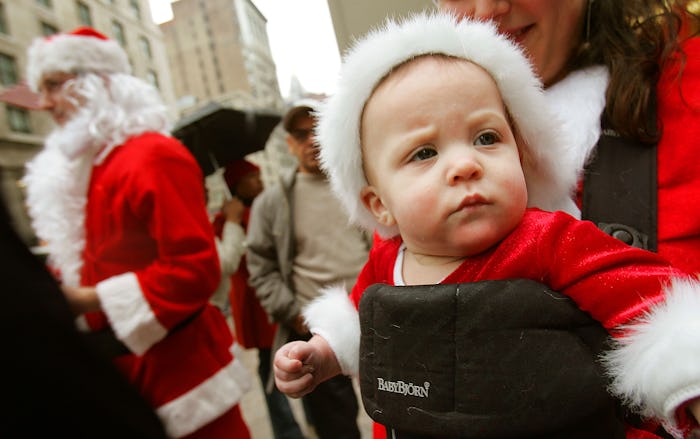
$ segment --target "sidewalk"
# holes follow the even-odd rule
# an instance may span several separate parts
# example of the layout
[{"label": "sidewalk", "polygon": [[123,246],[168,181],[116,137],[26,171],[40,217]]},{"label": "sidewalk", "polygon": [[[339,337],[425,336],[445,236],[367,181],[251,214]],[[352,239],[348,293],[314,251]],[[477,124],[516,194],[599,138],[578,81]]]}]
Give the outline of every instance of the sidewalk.
[{"label": "sidewalk", "polygon": [[[252,439],[273,439],[271,427],[268,419],[268,415],[263,396],[262,389],[257,372],[258,353],[256,349],[248,349],[246,350],[241,350],[242,354],[240,358],[247,368],[254,380],[251,390],[246,393],[241,403],[243,416],[251,432]],[[316,435],[303,421],[304,417],[300,400],[290,399],[291,405],[296,418],[305,436],[309,439],[317,439]],[[360,401],[360,412],[358,418],[358,423],[362,435],[362,439],[372,439],[372,425],[371,420],[365,412]],[[356,393],[359,400],[359,389],[356,382]]]}]

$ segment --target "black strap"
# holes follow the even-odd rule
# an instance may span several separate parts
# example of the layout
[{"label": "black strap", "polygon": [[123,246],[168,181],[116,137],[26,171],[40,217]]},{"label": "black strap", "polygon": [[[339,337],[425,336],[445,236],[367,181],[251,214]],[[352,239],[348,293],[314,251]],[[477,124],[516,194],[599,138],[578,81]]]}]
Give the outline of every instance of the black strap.
[{"label": "black strap", "polygon": [[[603,132],[598,142],[594,158],[586,168],[584,176],[582,218],[592,221],[603,231],[633,246],[653,251],[657,249],[657,145],[621,137],[614,130],[604,129],[607,123],[603,122]],[[649,120],[656,120],[655,97],[649,109]]]}]

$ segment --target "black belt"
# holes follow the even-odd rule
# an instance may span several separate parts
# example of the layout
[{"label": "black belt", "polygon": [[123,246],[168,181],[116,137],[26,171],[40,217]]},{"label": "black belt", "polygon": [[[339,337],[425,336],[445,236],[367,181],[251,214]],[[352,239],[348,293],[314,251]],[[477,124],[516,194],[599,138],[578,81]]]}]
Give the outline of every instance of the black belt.
[{"label": "black belt", "polygon": [[[108,358],[112,358],[131,353],[130,349],[117,337],[112,328],[108,326],[109,327],[96,331],[85,333],[88,342],[99,352]],[[191,322],[200,315],[204,308],[198,311],[168,331],[168,335],[172,334],[181,329]]]}]

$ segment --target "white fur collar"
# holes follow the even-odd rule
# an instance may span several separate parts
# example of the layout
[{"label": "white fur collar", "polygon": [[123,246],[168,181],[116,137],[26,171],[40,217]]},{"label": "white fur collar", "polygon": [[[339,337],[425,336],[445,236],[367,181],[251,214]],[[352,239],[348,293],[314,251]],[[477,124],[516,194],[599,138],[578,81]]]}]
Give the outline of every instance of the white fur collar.
[{"label": "white fur collar", "polygon": [[609,77],[607,68],[603,66],[593,66],[588,68],[574,71],[562,80],[545,90],[546,99],[553,110],[563,122],[569,145],[567,150],[570,154],[568,162],[576,168],[571,172],[576,172],[580,175],[601,134],[600,118],[605,106],[605,93],[607,88]]}]

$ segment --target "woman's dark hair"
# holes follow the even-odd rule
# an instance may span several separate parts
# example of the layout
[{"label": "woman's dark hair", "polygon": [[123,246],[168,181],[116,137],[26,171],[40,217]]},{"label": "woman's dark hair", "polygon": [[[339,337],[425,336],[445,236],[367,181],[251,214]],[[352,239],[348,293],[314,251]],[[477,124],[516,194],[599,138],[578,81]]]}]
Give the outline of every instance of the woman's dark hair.
[{"label": "woman's dark hair", "polygon": [[655,122],[650,122],[647,113],[664,62],[675,53],[679,53],[683,61],[680,45],[683,36],[689,36],[698,30],[698,17],[688,10],[689,0],[589,0],[589,10],[585,20],[582,41],[568,67],[574,69],[597,64],[606,64],[610,73],[610,80],[606,94],[605,116],[609,126],[623,136],[649,142],[658,140],[658,132]]}]

